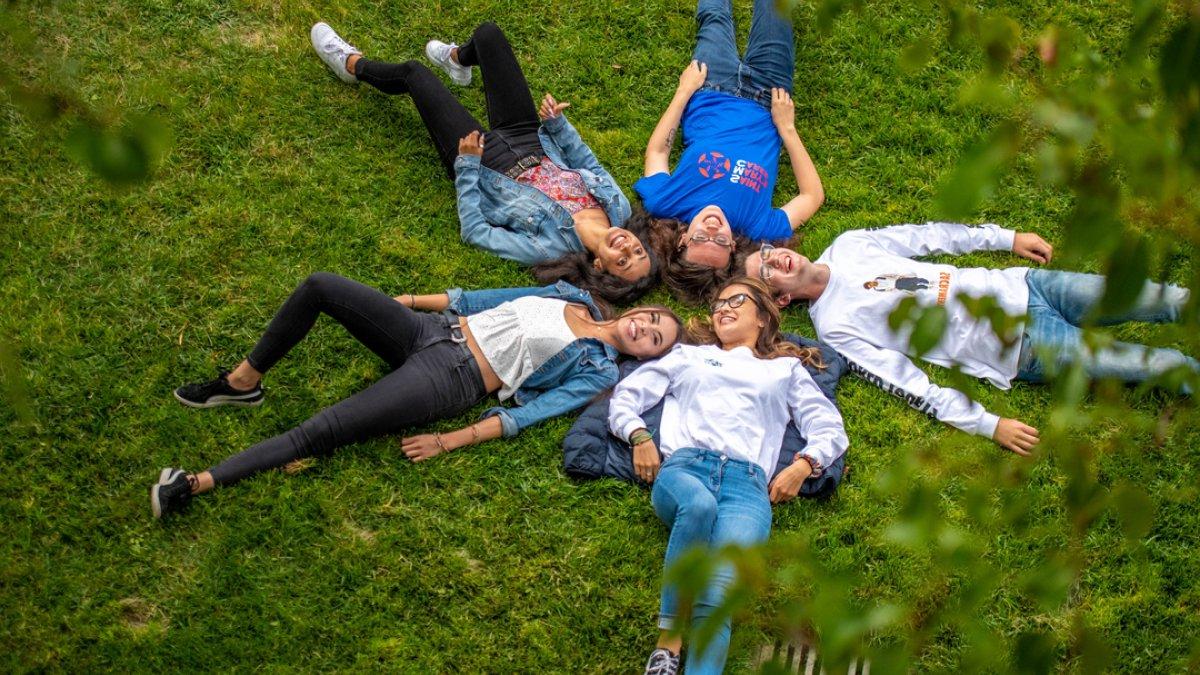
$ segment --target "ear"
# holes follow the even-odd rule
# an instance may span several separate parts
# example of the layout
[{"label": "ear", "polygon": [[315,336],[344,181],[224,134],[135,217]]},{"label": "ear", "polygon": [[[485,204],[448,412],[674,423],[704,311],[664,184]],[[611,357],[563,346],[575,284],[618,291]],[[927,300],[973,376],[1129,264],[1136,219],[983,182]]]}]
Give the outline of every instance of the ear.
[{"label": "ear", "polygon": [[779,295],[775,298],[776,303],[782,308],[786,307],[790,304],[792,300],[792,296],[788,292],[783,294]]},{"label": "ear", "polygon": [[687,236],[687,230],[685,229],[680,235],[676,244],[677,248],[685,247],[685,244]]},{"label": "ear", "polygon": [[601,272],[603,271],[603,266],[601,261],[598,257],[593,259],[593,266],[596,271]]}]

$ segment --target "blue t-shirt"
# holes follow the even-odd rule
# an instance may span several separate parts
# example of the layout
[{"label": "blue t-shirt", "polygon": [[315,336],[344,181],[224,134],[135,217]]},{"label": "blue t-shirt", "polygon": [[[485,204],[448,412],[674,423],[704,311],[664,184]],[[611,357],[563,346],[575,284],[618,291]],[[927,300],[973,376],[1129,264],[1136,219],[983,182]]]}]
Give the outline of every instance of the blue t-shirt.
[{"label": "blue t-shirt", "polygon": [[701,91],[693,95],[682,117],[684,149],[673,174],[661,173],[641,178],[633,185],[648,212],[654,217],[673,218],[688,222],[705,206],[715,204],[724,211],[733,231],[755,240],[788,239],[793,234],[786,212],[770,205],[777,172],[781,140],[767,109],[753,101],[721,92]]}]

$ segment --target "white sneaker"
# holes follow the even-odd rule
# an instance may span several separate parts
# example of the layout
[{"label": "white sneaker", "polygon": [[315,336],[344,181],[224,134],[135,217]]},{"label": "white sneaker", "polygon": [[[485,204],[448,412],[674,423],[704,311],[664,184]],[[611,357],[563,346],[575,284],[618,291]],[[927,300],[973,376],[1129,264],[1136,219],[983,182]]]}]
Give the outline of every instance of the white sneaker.
[{"label": "white sneaker", "polygon": [[361,51],[345,41],[327,24],[323,22],[319,22],[313,25],[310,35],[313,48],[321,59],[339,79],[347,83],[354,83],[358,81],[357,77],[346,70],[346,63],[350,54],[357,54],[361,55]]},{"label": "white sneaker", "polygon": [[451,57],[451,51],[459,46],[455,43],[447,44],[437,40],[430,40],[425,46],[425,54],[430,61],[444,70],[450,77],[453,83],[460,86],[468,86],[472,79],[472,69],[468,66],[463,66],[453,61]]}]

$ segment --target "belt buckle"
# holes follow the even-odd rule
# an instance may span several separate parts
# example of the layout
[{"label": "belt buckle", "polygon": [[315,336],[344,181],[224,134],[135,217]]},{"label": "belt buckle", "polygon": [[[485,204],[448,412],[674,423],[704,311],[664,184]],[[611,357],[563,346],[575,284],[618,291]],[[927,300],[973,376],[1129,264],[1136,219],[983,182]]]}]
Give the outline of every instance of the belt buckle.
[{"label": "belt buckle", "polygon": [[461,324],[454,323],[449,326],[449,335],[452,342],[461,344],[466,342],[466,338],[463,332]]}]

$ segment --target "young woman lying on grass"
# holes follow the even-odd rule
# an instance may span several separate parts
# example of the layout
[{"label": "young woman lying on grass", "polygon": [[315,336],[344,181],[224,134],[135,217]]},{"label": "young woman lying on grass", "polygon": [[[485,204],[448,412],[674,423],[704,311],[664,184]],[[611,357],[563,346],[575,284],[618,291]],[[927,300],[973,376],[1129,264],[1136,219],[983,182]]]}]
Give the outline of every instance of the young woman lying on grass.
[{"label": "young woman lying on grass", "polygon": [[564,282],[542,288],[519,288],[473,291],[454,289],[435,295],[392,297],[362,284],[327,272],[310,275],[288,298],[247,358],[233,371],[211,381],[183,386],[174,395],[182,404],[203,409],[225,404],[256,405],[263,401],[262,376],[308,334],[321,312],[333,318],[389,365],[393,370],[368,388],[324,410],[288,432],[262,442],[197,475],[168,466],[149,492],[155,518],[182,509],[196,495],[308,456],[328,454],[340,447],[460,414],[491,394],[518,402],[515,408],[496,407],[487,411],[481,421],[451,433],[418,435],[402,439],[402,450],[411,461],[421,461],[453,449],[503,436],[510,437],[530,426],[581,407],[618,380],[617,354],[641,358],[659,357],[675,344],[682,329],[678,317],[665,307],[636,307],[609,321],[590,295]]},{"label": "young woman lying on grass", "polygon": [[311,28],[312,47],[337,77],[348,83],[365,82],[390,95],[409,93],[456,188],[462,240],[503,257],[530,266],[541,284],[563,279],[609,302],[623,304],[638,300],[657,280],[658,262],[643,242],[643,234],[620,226],[630,224],[631,206],[619,187],[561,112],[567,105],[547,94],[538,109],[513,51],[500,29],[493,22],[480,25],[462,47],[433,40],[426,45],[426,57],[446,71],[454,83],[465,87],[472,80],[472,66],[479,66],[483,77],[490,130],[486,131],[428,67],[413,60],[398,64],[369,60],[322,22]]},{"label": "young woman lying on grass", "polygon": [[[786,240],[819,209],[825,197],[820,177],[797,132],[792,97],[795,54],[791,22],[777,11],[775,0],[755,0],[746,52],[739,58],[730,0],[700,0],[697,7],[697,34],[692,63],[682,73],[674,96],[651,135],[645,154],[644,177],[633,186],[653,217],[676,220],[667,226],[676,241],[664,251],[667,281],[686,272],[698,282],[708,272],[708,286],[695,293],[677,283],[671,287],[678,295],[692,301],[708,300],[703,293],[715,287],[714,276],[732,277],[736,234],[755,240]],[[799,193],[781,208],[771,208],[781,144],[788,151]],[[684,148],[672,173],[669,160],[676,128],[683,125]]]},{"label": "young woman lying on grass", "polygon": [[[840,414],[814,382],[803,364],[820,357],[816,349],[802,349],[783,339],[779,332],[779,312],[763,282],[742,277],[725,284],[711,305],[709,318],[690,327],[701,346],[679,345],[660,360],[642,366],[618,384],[610,402],[609,429],[633,446],[635,470],[643,480],[653,482],[651,498],[655,512],[670,528],[665,565],[668,570],[685,550],[699,546],[715,551],[727,544],[751,545],[766,540],[771,526],[770,504],[794,498],[807,477],[819,473],[845,452],[848,444]],[[660,675],[678,673],[682,636],[675,633],[679,601],[676,588],[664,583],[661,595],[658,645],[649,658],[645,672]],[[722,672],[730,638],[730,619],[726,619],[704,651],[690,650],[685,671],[691,675]],[[693,622],[706,620],[720,604],[734,573],[728,565],[720,567],[693,605]],[[789,419],[808,441],[804,451],[768,485],[766,477],[774,470]],[[657,449],[640,415],[665,397],[660,432],[662,447]],[[659,467],[659,450],[666,458]]]}]

